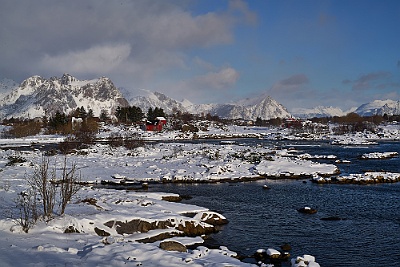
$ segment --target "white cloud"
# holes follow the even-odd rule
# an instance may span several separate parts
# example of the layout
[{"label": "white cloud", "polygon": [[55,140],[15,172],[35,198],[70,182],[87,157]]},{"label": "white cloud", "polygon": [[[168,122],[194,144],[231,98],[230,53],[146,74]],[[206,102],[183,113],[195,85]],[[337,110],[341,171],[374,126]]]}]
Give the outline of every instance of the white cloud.
[{"label": "white cloud", "polygon": [[185,88],[179,91],[189,95],[209,90],[223,91],[234,86],[240,76],[234,68],[217,66],[228,62],[221,63],[216,59],[208,57],[214,53],[214,48],[219,49],[225,45],[235,43],[235,27],[241,24],[252,23],[257,19],[255,13],[250,10],[246,2],[238,0],[218,4],[221,8],[207,12],[196,12],[196,1],[184,1],[146,0],[124,1],[91,0],[79,1],[39,0],[34,2],[26,0],[17,1],[3,0],[0,12],[0,24],[5,26],[0,28],[2,39],[2,49],[0,49],[0,70],[4,74],[12,74],[11,78],[21,81],[31,75],[39,75],[45,77],[58,76],[65,72],[80,78],[87,79],[102,76],[109,76],[117,86],[128,88],[146,88],[150,90],[173,92],[178,88]]},{"label": "white cloud", "polygon": [[235,69],[231,67],[212,67],[216,69],[200,75],[176,82],[175,80],[165,84],[157,90],[164,93],[173,98],[180,100],[185,98],[194,103],[223,103],[227,102],[228,96],[232,93],[231,89],[235,86],[241,74]]},{"label": "white cloud", "polygon": [[89,73],[100,74],[107,73],[116,68],[128,58],[131,52],[131,48],[129,44],[117,44],[115,45],[109,45],[95,46],[85,50],[70,52],[54,56],[46,54],[41,61],[41,68],[45,70],[56,70],[61,72],[78,73]]},{"label": "white cloud", "polygon": [[227,89],[234,85],[237,81],[238,80],[240,75],[238,71],[237,71],[233,68],[229,67],[225,67],[215,72],[210,72],[200,76],[194,78],[192,81],[196,86],[205,90],[210,89],[214,90],[217,89]]}]

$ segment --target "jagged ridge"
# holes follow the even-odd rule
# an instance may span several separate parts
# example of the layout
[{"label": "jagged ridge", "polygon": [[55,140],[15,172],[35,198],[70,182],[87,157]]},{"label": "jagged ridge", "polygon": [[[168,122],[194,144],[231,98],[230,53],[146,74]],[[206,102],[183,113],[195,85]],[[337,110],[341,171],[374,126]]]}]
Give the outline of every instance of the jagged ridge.
[{"label": "jagged ridge", "polygon": [[377,100],[370,102],[362,105],[355,110],[356,113],[362,116],[366,116],[379,115],[383,116],[384,114],[391,115],[396,115],[400,114],[400,99],[399,101],[389,100]]},{"label": "jagged ridge", "polygon": [[45,79],[39,76],[33,76],[23,81],[19,86],[15,88],[1,100],[0,107],[3,117],[18,117],[31,118],[51,115],[58,111],[68,113],[77,108],[82,106],[87,110],[92,109],[94,114],[98,116],[103,109],[108,111],[116,109],[117,106],[124,106],[129,105],[127,101],[122,95],[109,78],[103,77],[93,80],[79,80],[68,74],[64,74],[61,78],[53,77],[49,79]]},{"label": "jagged ridge", "polygon": [[170,114],[177,110],[184,112],[187,112],[195,114],[205,114],[209,113],[212,115],[217,115],[222,118],[233,119],[256,120],[257,116],[263,119],[269,119],[278,117],[285,118],[290,117],[290,113],[284,107],[269,96],[264,96],[260,98],[245,99],[232,104],[192,104],[187,100],[183,100],[182,102],[172,99],[161,93],[157,92],[152,93],[148,91],[144,90],[142,92],[147,96],[136,96],[129,101],[131,105],[139,106],[142,110],[147,111],[149,107],[161,107],[165,112]]}]

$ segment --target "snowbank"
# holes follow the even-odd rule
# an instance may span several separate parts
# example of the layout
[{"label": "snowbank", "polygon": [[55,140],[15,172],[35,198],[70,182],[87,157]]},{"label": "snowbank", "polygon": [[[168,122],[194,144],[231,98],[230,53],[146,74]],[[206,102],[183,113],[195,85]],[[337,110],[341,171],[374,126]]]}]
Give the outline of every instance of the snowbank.
[{"label": "snowbank", "polygon": [[264,161],[260,162],[260,164],[256,166],[256,171],[259,175],[268,177],[283,178],[292,178],[290,177],[299,178],[310,177],[315,174],[326,175],[333,175],[338,173],[339,169],[335,165],[329,164],[323,164],[310,161],[306,160],[296,159],[285,157],[276,157],[271,161]]}]

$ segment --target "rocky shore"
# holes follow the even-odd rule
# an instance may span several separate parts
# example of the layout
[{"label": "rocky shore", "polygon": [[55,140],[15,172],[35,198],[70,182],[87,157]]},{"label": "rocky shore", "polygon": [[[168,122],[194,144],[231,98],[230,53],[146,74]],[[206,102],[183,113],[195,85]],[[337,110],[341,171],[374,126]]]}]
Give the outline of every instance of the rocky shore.
[{"label": "rocky shore", "polygon": [[400,173],[384,172],[366,172],[363,174],[352,174],[345,176],[324,177],[318,176],[314,176],[311,181],[318,184],[326,184],[330,183],[343,184],[366,184],[387,183],[391,183],[400,182]]}]

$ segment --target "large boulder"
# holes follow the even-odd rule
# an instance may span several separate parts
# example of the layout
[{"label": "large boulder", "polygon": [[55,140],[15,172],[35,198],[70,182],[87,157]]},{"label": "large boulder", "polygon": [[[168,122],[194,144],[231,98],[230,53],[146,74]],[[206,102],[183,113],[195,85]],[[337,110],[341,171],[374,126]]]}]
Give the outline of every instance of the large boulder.
[{"label": "large boulder", "polygon": [[306,206],[306,207],[301,208],[297,210],[298,212],[308,214],[313,214],[317,212],[317,210],[313,208],[309,207]]},{"label": "large boulder", "polygon": [[187,236],[199,236],[214,233],[217,231],[214,226],[208,224],[195,221],[185,221],[184,224],[179,224],[176,228],[181,231]]},{"label": "large boulder", "polygon": [[218,213],[210,211],[205,211],[207,212],[200,212],[196,215],[195,215],[194,219],[216,226],[219,225],[223,225],[228,223],[228,220],[222,215]]},{"label": "large boulder", "polygon": [[[182,232],[186,236],[199,236],[214,233],[218,230],[213,225],[197,220],[193,219],[189,221],[183,221],[178,223],[171,219],[163,221],[155,221],[151,222],[138,219],[134,219],[126,222],[112,220],[105,223],[104,225],[110,228],[114,228],[118,234],[122,234],[145,233],[151,230],[160,229],[174,228]],[[219,219],[222,220],[222,218]]]},{"label": "large boulder", "polygon": [[162,241],[159,246],[162,249],[168,251],[174,251],[183,252],[187,252],[187,250],[186,246],[179,242],[175,241]]},{"label": "large boulder", "polygon": [[110,227],[108,228],[112,228],[114,227],[118,234],[132,234],[137,232],[141,232],[141,233],[156,229],[165,229],[169,227],[172,227],[174,225],[169,221],[156,221],[152,222],[146,221],[139,219],[134,219],[128,222],[126,220],[125,222],[119,221],[110,221],[105,223],[104,225]]}]

